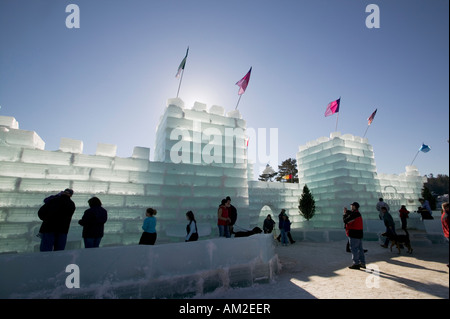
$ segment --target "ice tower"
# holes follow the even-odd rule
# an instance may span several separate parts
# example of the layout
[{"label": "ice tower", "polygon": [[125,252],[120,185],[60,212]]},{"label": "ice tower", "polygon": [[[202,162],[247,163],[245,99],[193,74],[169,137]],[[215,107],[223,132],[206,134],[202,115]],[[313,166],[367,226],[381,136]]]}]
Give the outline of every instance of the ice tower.
[{"label": "ice tower", "polygon": [[[361,206],[360,210],[365,218],[372,219],[378,219],[378,213],[375,208],[379,197],[383,197],[392,207],[394,213],[402,205],[406,205],[412,211],[418,204],[418,198],[425,179],[419,175],[416,167],[406,166],[406,174],[399,175],[378,175],[374,158],[373,147],[369,144],[367,139],[349,134],[342,135],[338,132],[333,132],[329,137],[322,137],[299,147],[297,159],[299,174],[299,182],[301,187],[306,184],[314,196],[316,201],[317,216],[314,221],[315,227],[341,227],[343,206],[350,209],[350,204],[356,200]],[[395,218],[397,214],[393,214]]]},{"label": "ice tower", "polygon": [[236,110],[226,113],[223,107],[215,105],[211,106],[207,112],[207,105],[196,101],[191,109],[184,108],[184,102],[178,98],[168,100],[166,111],[160,120],[157,130],[155,148],[155,161],[174,163],[205,165],[225,167],[247,167],[247,159],[245,137],[246,122],[241,117],[240,112]]}]

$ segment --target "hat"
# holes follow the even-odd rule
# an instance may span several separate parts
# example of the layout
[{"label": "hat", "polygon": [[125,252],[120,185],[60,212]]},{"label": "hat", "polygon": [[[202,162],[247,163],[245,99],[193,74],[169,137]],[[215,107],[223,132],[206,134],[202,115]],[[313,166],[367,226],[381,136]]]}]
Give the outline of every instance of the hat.
[{"label": "hat", "polygon": [[64,192],[69,194],[72,195],[73,195],[74,191],[72,189],[66,188],[64,191]]},{"label": "hat", "polygon": [[349,204],[354,206],[358,209],[360,207],[359,203],[355,202],[351,203],[353,204]]}]

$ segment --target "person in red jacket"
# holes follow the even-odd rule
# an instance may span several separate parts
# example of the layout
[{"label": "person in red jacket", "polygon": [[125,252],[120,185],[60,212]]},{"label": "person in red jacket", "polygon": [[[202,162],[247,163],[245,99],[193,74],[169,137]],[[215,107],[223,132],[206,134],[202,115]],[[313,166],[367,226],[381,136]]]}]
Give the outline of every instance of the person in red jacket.
[{"label": "person in red jacket", "polygon": [[[442,205],[442,211],[441,220],[444,237],[449,241],[449,204],[448,202],[444,202]],[[447,264],[447,267],[449,267],[449,264]]]},{"label": "person in red jacket", "polygon": [[353,264],[348,268],[355,269],[366,268],[365,261],[364,251],[362,243],[363,233],[363,222],[362,217],[359,211],[360,204],[354,201],[351,205],[351,211],[348,211],[346,207],[344,209],[343,220],[345,227],[346,233],[349,239],[352,256]]},{"label": "person in red jacket", "polygon": [[399,215],[401,220],[401,228],[404,230],[408,229],[407,228],[407,220],[409,212],[408,210],[407,210],[405,205],[402,205],[399,211]]}]

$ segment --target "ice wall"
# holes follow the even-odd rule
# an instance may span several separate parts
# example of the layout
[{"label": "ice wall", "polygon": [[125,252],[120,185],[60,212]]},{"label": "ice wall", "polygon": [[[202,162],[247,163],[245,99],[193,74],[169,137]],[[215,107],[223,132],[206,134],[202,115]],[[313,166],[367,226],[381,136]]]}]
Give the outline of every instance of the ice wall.
[{"label": "ice wall", "polygon": [[[291,227],[294,228],[301,227],[303,219],[298,212],[298,202],[302,192],[298,183],[283,183],[273,182],[249,181],[249,212],[250,224],[257,224],[261,229],[267,214],[271,214],[273,219],[278,223],[278,215],[281,211],[281,209],[285,209],[292,223]],[[270,210],[263,209],[266,205]]]},{"label": "ice wall", "polygon": [[229,239],[219,238],[194,242],[151,246],[137,245],[53,252],[0,255],[0,298],[159,298],[184,298],[211,292],[220,287],[241,287],[250,286],[256,283],[269,283],[278,271],[278,257],[274,253],[273,236],[260,234],[244,238]]},{"label": "ice wall", "polygon": [[365,218],[372,219],[378,219],[378,213],[375,208],[379,197],[383,197],[390,204],[393,212],[397,212],[401,205],[407,205],[410,209],[418,203],[421,188],[424,181],[415,167],[407,167],[407,173],[400,176],[394,175],[378,175],[375,163],[373,149],[367,139],[349,134],[342,135],[338,132],[333,132],[329,138],[322,137],[299,147],[297,158],[300,188],[306,184],[315,197],[317,214],[313,220],[315,226],[342,227],[342,211],[344,206],[350,209],[350,203],[356,201],[361,205],[360,210]]},{"label": "ice wall", "polygon": [[413,166],[406,166],[404,174],[387,174],[379,173],[378,178],[380,183],[381,191],[384,200],[392,207],[399,207],[404,204],[409,211],[415,211],[420,204],[417,199],[421,196],[421,191],[423,187],[423,184],[427,182],[427,178],[419,174],[417,167]]},{"label": "ice wall", "polygon": [[[41,143],[36,143],[36,133],[26,135],[29,140],[24,140],[18,125],[16,119],[0,117],[3,123],[0,144],[0,252],[28,252],[38,250],[39,241],[36,235],[41,224],[37,216],[37,212],[44,198],[69,187],[75,190],[73,199],[77,207],[70,230],[68,248],[81,248],[81,227],[76,223],[88,207],[87,200],[94,195],[100,198],[109,215],[108,221],[105,225],[105,234],[101,246],[136,244],[139,240],[146,207],[153,207],[158,210],[158,243],[184,240],[186,223],[185,213],[189,210],[193,211],[197,219],[201,238],[216,236],[217,210],[222,198],[230,195],[233,205],[237,206],[244,217],[248,206],[248,179],[247,163],[198,164],[149,161],[150,149],[136,146],[130,158],[121,158],[116,156],[117,146],[99,143],[95,155],[82,154],[84,142],[66,138],[61,139],[59,151],[50,151],[44,150]],[[220,126],[221,121],[231,120],[232,123],[237,123],[238,118],[207,114],[211,125]],[[169,119],[172,108],[170,103],[162,118]],[[159,135],[163,141],[168,140],[167,136]],[[170,135],[169,127],[164,131]],[[246,123],[239,120],[242,125]]]}]

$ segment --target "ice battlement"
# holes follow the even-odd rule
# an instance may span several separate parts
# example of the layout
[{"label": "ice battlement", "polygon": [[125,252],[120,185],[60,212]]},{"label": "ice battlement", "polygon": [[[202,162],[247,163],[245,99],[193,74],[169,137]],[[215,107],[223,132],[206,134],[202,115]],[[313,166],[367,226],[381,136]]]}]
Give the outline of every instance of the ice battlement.
[{"label": "ice battlement", "polygon": [[[207,114],[222,116],[239,119],[243,118],[238,110],[233,110],[226,113],[224,107],[216,105],[212,105],[208,110],[206,104],[196,101],[190,110],[185,108],[185,104],[183,100],[179,98],[172,98],[167,101],[167,108],[174,107],[178,107],[183,111],[187,110],[189,113],[189,110],[201,112],[205,112]],[[194,119],[199,120],[198,117]],[[214,117],[210,120],[213,121]]]},{"label": "ice battlement", "polygon": [[[0,116],[0,146],[4,145],[7,146],[39,150],[45,150],[45,143],[42,139],[36,132],[19,129],[19,122],[14,117],[6,116]],[[61,138],[59,151],[67,153],[78,154],[83,154],[83,141],[67,138]],[[98,143],[95,155],[100,156],[115,157],[117,152],[117,145]],[[150,149],[145,147],[139,147],[135,146],[131,158],[142,159],[149,159],[150,153]]]}]

